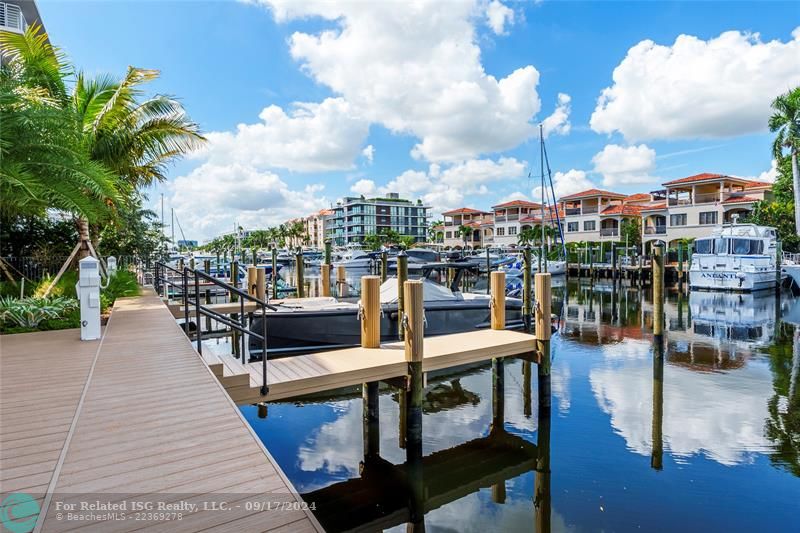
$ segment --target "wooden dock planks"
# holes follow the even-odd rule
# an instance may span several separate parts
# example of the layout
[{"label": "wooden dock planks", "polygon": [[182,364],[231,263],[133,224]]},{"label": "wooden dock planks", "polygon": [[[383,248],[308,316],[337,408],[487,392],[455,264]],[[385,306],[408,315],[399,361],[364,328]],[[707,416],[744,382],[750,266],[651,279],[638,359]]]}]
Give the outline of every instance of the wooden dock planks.
[{"label": "wooden dock planks", "polygon": [[[407,375],[408,369],[404,353],[404,343],[386,343],[379,348],[371,349],[358,347],[276,359],[268,361],[267,372],[269,391],[267,397],[261,397],[259,389],[262,383],[262,364],[257,362],[247,364],[243,367],[250,375],[250,385],[226,386],[226,390],[237,403],[251,403],[263,401],[274,401],[368,382],[384,380]],[[531,335],[515,331],[486,329],[477,331],[425,338],[425,355],[423,361],[423,371],[430,371],[492,359],[533,353],[536,349],[536,339]]]},{"label": "wooden dock planks", "polygon": [[[77,528],[102,531],[125,531],[142,529],[194,531],[209,528],[236,530],[322,530],[311,514],[298,505],[302,501],[265,449],[158,297],[151,294],[142,297],[118,300],[101,342],[81,343],[76,330],[2,338],[2,430],[0,434],[4,478],[0,490],[35,492],[45,506],[40,522],[43,531],[65,531]],[[174,502],[237,501],[241,506],[227,511],[197,509],[168,524],[160,520],[134,520],[133,510],[124,511],[125,520],[71,522],[58,518],[57,503],[75,503],[88,499],[115,502],[138,500]],[[244,507],[246,502],[267,500],[296,504],[285,510],[260,510]],[[52,396],[58,390],[59,403],[52,413],[42,399]],[[49,486],[53,496],[43,502],[41,496]],[[96,355],[90,379],[86,380]]]}]

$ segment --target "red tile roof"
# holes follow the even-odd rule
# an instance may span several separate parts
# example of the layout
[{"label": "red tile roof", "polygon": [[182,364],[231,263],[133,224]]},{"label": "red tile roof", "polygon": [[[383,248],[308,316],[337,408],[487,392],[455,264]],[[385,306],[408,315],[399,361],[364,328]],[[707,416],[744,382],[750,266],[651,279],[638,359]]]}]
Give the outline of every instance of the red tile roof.
[{"label": "red tile roof", "polygon": [[695,175],[670,181],[662,184],[665,186],[700,182],[705,181],[710,181],[722,179],[737,181],[743,183],[755,183],[752,181],[734,176],[712,173],[701,173],[696,175]]},{"label": "red tile roof", "polygon": [[507,202],[503,203],[492,206],[493,209],[499,209],[512,207],[521,207],[540,208],[541,204],[524,200],[514,200]]},{"label": "red tile roof", "polygon": [[476,214],[489,214],[491,213],[471,208],[465,207],[456,209],[441,213],[443,215]]},{"label": "red tile roof", "polygon": [[749,181],[745,187],[745,189],[753,189],[768,188],[772,188],[773,184],[768,182],[756,181]]},{"label": "red tile roof", "polygon": [[722,202],[723,204],[732,203],[740,203],[757,202],[761,200],[755,197],[747,196],[739,196],[737,197],[731,197],[727,199]]},{"label": "red tile roof", "polygon": [[640,215],[641,211],[644,206],[631,205],[627,204],[623,204],[621,205],[612,205],[607,207],[601,212],[601,216],[612,215],[626,215],[635,216]]},{"label": "red tile roof", "polygon": [[626,195],[609,191],[597,189],[591,189],[561,197],[558,201],[573,200],[600,196],[604,197],[619,198],[625,198]]},{"label": "red tile roof", "polygon": [[634,202],[651,201],[651,195],[646,193],[637,193],[625,197],[622,202]]},{"label": "red tile roof", "polygon": [[640,211],[652,211],[665,210],[667,206],[666,205],[666,201],[658,202],[648,205],[643,206],[639,206]]}]

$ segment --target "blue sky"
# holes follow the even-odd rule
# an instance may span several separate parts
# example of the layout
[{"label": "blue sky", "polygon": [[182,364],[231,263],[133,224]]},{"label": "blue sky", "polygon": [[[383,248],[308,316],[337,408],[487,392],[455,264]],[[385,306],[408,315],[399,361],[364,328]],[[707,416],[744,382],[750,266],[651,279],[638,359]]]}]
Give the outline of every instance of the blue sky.
[{"label": "blue sky", "polygon": [[532,196],[539,164],[537,124],[546,121],[548,151],[558,193],[565,194],[590,186],[626,192],[655,190],[664,181],[705,171],[769,179],[771,137],[765,127],[771,98],[800,83],[800,4],[756,2],[507,2],[479,0],[405,4],[397,2],[347,3],[256,0],[249,2],[63,2],[40,0],[40,11],[52,41],[62,47],[74,63],[88,73],[121,75],[128,65],[159,69],[162,74],[151,90],[178,96],[210,139],[208,149],[172,167],[169,182],[149,193],[155,205],[163,191],[167,208],[174,206],[187,236],[204,239],[238,224],[263,227],[315,211],[350,193],[380,194],[390,190],[425,199],[437,211],[467,205],[484,209],[505,199]]}]

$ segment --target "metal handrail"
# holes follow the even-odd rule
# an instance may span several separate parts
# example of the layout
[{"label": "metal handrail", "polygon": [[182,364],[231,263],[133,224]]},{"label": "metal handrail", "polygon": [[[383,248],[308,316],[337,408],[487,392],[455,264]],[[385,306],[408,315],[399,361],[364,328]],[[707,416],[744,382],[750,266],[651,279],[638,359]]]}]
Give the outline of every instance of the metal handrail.
[{"label": "metal handrail", "polygon": [[[189,337],[189,326],[190,304],[194,305],[195,315],[197,320],[196,341],[197,352],[202,355],[202,324],[201,317],[208,317],[241,333],[241,358],[244,365],[246,354],[246,339],[248,335],[262,342],[262,378],[261,395],[265,397],[268,393],[267,352],[267,309],[277,310],[277,308],[258,298],[202,271],[187,267],[181,272],[161,262],[157,262],[156,267],[158,283],[165,282],[173,286],[178,286],[162,275],[165,270],[181,274],[184,290],[182,291],[184,311],[185,333]],[[200,296],[200,279],[208,281],[239,297],[241,322],[237,322],[203,305]],[[245,324],[244,300],[255,302],[261,307],[262,315],[262,333],[258,334],[250,330]],[[194,294],[194,302],[189,301],[189,284],[190,276],[193,280]]]}]

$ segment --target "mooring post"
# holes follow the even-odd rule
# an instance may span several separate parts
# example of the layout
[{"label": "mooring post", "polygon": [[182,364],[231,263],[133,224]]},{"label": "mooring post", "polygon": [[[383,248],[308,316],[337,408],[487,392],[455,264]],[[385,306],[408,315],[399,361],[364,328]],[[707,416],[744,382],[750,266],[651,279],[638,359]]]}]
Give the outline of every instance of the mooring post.
[{"label": "mooring post", "polygon": [[664,323],[664,261],[664,245],[660,242],[656,242],[652,247],[653,251],[651,276],[652,280],[653,317],[653,325],[654,345],[658,346],[663,344]]},{"label": "mooring post", "polygon": [[505,329],[505,289],[506,285],[505,278],[505,272],[501,271],[496,271],[491,273],[490,279],[491,291],[490,308],[491,306],[491,329],[496,330]]},{"label": "mooring post", "polygon": [[[215,277],[220,277],[220,265],[221,267],[220,258],[220,254],[217,250],[216,255],[216,262],[215,267],[216,265]],[[210,270],[209,273],[210,275]]]},{"label": "mooring post", "polygon": [[594,278],[594,242],[588,242],[588,251],[589,263],[588,268],[589,266],[589,272],[590,284],[593,284]]},{"label": "mooring post", "polygon": [[618,268],[617,264],[618,254],[616,243],[612,242],[611,245],[611,253],[612,271],[611,273],[613,290],[617,291],[616,290],[616,284],[618,277]]},{"label": "mooring post", "polygon": [[252,265],[257,265],[258,263],[257,250],[258,249],[254,248],[252,250]]},{"label": "mooring post", "polygon": [[409,385],[406,412],[406,441],[407,458],[416,461],[421,461],[422,453],[422,427],[423,377],[422,365],[424,356],[424,318],[423,295],[423,282],[418,280],[409,280],[404,283],[406,318],[404,322],[405,330],[405,359],[408,365]]},{"label": "mooring post", "polygon": [[492,358],[492,420],[490,432],[499,431],[503,430],[504,426],[504,360],[501,358]]},{"label": "mooring post", "polygon": [[532,303],[531,301],[533,296],[532,285],[532,258],[530,246],[526,245],[523,250],[523,305],[522,309],[523,323],[528,330],[532,327]]},{"label": "mooring post", "polygon": [[278,297],[278,278],[277,257],[278,253],[277,248],[273,245],[271,252],[271,274],[272,294],[272,298],[277,299]]},{"label": "mooring post", "polygon": [[266,273],[265,268],[258,267],[256,268],[255,289],[255,296],[260,300],[264,301],[267,295],[266,292]]},{"label": "mooring post", "polygon": [[523,360],[522,364],[523,384],[523,413],[526,418],[530,418],[532,414],[532,364],[530,361]]},{"label": "mooring post", "polygon": [[536,325],[535,330],[537,345],[540,356],[540,361],[538,365],[538,381],[540,396],[540,406],[543,401],[549,409],[551,400],[550,387],[550,341],[552,332],[551,327],[551,285],[552,281],[550,273],[538,273],[535,277],[535,290],[536,308],[535,321]]},{"label": "mooring post", "polygon": [[363,276],[361,279],[361,300],[360,304],[361,346],[364,348],[380,348],[380,326],[381,318],[380,314],[381,310],[380,305],[380,278],[376,276]]},{"label": "mooring post", "polygon": [[[211,305],[211,292],[209,288],[206,288],[204,292],[204,300],[206,305]],[[211,260],[209,259],[204,260],[204,261],[204,270],[206,274],[210,275]],[[211,331],[211,320],[210,316],[206,316],[205,325],[206,323],[206,331]],[[198,321],[199,323],[199,316]]]},{"label": "mooring post", "polygon": [[540,532],[551,532],[551,476],[550,459],[551,407],[548,400],[546,404],[542,401],[542,389],[539,390],[540,398],[538,413],[537,446],[536,476],[534,486],[534,503],[536,519],[535,531]]},{"label": "mooring post", "polygon": [[385,282],[387,278],[388,274],[388,252],[384,249],[381,254],[381,282]]},{"label": "mooring post", "polygon": [[336,272],[336,280],[338,296],[341,298],[343,297],[347,297],[348,293],[348,289],[346,279],[346,270],[344,265],[338,265]]},{"label": "mooring post", "polygon": [[678,264],[677,268],[678,270],[678,280],[679,290],[683,290],[683,274],[684,270],[683,253],[683,247],[680,241],[677,244],[677,254]]},{"label": "mooring post", "polygon": [[327,297],[331,296],[330,265],[325,263],[320,266],[321,282],[321,294],[323,297]]},{"label": "mooring post", "polygon": [[662,470],[663,466],[663,386],[664,364],[664,345],[660,343],[654,344],[653,375],[652,440],[651,463],[651,467],[656,470]]},{"label": "mooring post", "polygon": [[782,254],[782,242],[778,241],[776,244],[776,295],[780,295],[781,287],[781,276]]},{"label": "mooring post", "polygon": [[258,268],[255,266],[248,266],[247,271],[247,293],[252,296],[256,294],[257,282],[257,274]]},{"label": "mooring post", "polygon": [[295,257],[296,273],[297,297],[301,298],[305,297],[304,284],[304,263],[303,258],[302,249],[298,247],[296,253]]},{"label": "mooring post", "polygon": [[380,451],[379,398],[379,382],[369,382],[362,384],[363,440],[365,462],[371,459],[379,457]]},{"label": "mooring post", "polygon": [[[239,275],[238,261],[234,260],[231,262],[230,281],[231,285],[235,288],[238,288],[239,284]],[[232,332],[232,352],[236,357],[240,357],[240,351],[239,334],[237,330],[233,329]],[[238,301],[238,295],[231,291],[230,294],[230,302],[234,303]],[[233,322],[238,322],[239,318],[239,313],[234,313],[230,315]]]},{"label": "mooring post", "polygon": [[404,335],[403,321],[404,317],[405,303],[404,297],[405,295],[404,284],[408,277],[408,257],[406,251],[401,249],[397,256],[397,280],[398,302],[397,322],[398,324],[398,338],[403,341]]},{"label": "mooring post", "polygon": [[491,272],[491,268],[490,251],[488,247],[486,249],[486,258],[487,280],[487,294],[491,293],[490,292],[490,286],[488,282],[488,276],[490,276]]}]

